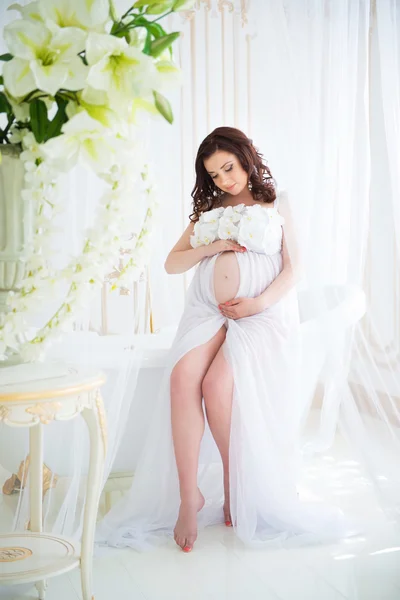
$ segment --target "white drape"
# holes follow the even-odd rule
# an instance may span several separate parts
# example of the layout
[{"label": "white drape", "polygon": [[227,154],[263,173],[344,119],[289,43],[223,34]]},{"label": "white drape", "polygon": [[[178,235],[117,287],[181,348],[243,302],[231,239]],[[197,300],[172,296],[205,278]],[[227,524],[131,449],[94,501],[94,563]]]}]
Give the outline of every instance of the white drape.
[{"label": "white drape", "polygon": [[[261,81],[254,76],[252,94],[254,141],[271,159],[271,167],[279,182],[289,189],[307,276],[303,287],[317,290],[322,283],[349,283],[362,286],[367,293],[368,313],[341,347],[336,346],[324,375],[323,409],[320,414],[320,428],[308,449],[324,449],[331,444],[338,422],[349,439],[364,468],[370,475],[385,506],[392,509],[399,506],[399,480],[397,460],[400,455],[399,428],[400,363],[397,348],[399,309],[397,298],[399,274],[398,229],[399,186],[398,179],[399,125],[398,100],[399,96],[398,59],[399,14],[394,2],[378,2],[376,6],[368,0],[338,2],[296,1],[252,3],[251,27],[262,34],[255,38],[252,49],[252,70],[254,74],[268,73]],[[314,294],[313,301],[323,309],[324,299]],[[390,323],[397,330],[388,341]],[[389,175],[390,185],[381,180],[384,172]],[[384,280],[387,294],[381,293]]]}]

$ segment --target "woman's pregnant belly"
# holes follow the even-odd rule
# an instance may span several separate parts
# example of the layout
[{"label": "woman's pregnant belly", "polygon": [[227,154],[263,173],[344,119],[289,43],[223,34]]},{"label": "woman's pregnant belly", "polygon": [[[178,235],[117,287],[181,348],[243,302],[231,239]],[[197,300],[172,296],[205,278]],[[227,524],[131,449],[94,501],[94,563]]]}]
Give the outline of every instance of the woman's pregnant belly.
[{"label": "woman's pregnant belly", "polygon": [[237,257],[235,251],[227,251],[220,254],[217,258],[214,267],[213,281],[215,298],[218,304],[225,302],[234,298],[238,292],[240,283],[240,270]]}]

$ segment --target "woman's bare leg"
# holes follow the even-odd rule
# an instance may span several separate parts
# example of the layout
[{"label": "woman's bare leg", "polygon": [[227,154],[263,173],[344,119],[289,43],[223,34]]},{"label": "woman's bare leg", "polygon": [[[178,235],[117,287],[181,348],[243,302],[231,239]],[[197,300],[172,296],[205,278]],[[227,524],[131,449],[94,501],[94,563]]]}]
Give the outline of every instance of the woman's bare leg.
[{"label": "woman's bare leg", "polygon": [[209,342],[195,348],[186,354],[175,366],[171,374],[170,386],[171,394],[171,413],[172,433],[180,487],[181,504],[178,518],[174,532],[175,541],[180,546],[190,552],[197,537],[197,512],[204,506],[204,499],[197,485],[197,479],[200,445],[205,426],[202,405],[202,381],[225,338],[226,329],[224,325]]},{"label": "woman's bare leg", "polygon": [[209,368],[203,380],[202,388],[208,423],[212,434],[217,445],[222,458],[224,478],[224,490],[225,500],[223,509],[225,524],[229,526],[232,525],[230,510],[229,464],[229,451],[233,386],[233,379],[231,370],[223,354],[223,349],[220,348]]}]

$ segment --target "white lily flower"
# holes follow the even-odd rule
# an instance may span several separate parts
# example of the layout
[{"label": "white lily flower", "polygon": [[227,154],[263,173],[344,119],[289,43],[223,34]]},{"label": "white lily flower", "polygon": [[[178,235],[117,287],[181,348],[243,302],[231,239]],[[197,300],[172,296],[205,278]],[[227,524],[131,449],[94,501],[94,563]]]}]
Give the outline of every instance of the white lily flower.
[{"label": "white lily flower", "polygon": [[63,134],[55,138],[49,140],[43,145],[43,149],[48,159],[55,162],[59,168],[65,171],[71,168],[81,161],[87,166],[96,172],[105,170],[113,161],[115,150],[113,143],[113,138],[108,130],[98,121],[90,117],[86,111],[82,111],[76,115],[65,124],[62,129]]},{"label": "white lily flower", "polygon": [[155,89],[161,92],[168,91],[182,85],[183,81],[182,72],[180,68],[175,65],[172,61],[168,60],[160,60],[155,63],[155,66],[158,72],[158,83]]},{"label": "white lily flower", "polygon": [[[142,111],[148,114],[157,119],[160,119],[161,117],[160,113],[155,106],[153,93],[146,98],[134,98],[131,103],[127,117],[128,122],[131,124],[136,124],[138,121],[138,114]],[[159,86],[156,88],[159,89]]]},{"label": "white lily flower", "polygon": [[13,144],[18,144],[22,142],[23,134],[23,133],[19,128],[14,125],[10,128],[9,139]]},{"label": "white lily flower", "polygon": [[98,121],[103,125],[113,131],[118,131],[121,126],[121,120],[118,114],[109,107],[108,99],[106,93],[87,86],[83,90],[77,94],[77,102],[70,102],[67,107],[67,114],[70,119],[76,114],[85,110],[89,115],[89,116]]},{"label": "white lily flower", "polygon": [[30,152],[32,154],[28,155],[21,154],[21,160],[29,160],[29,156],[33,156],[33,160],[40,157],[43,157],[43,154],[41,150],[41,145],[37,141],[33,133],[31,132],[27,132],[22,141],[23,147],[26,152]]},{"label": "white lily flower", "polygon": [[[25,96],[37,88],[35,80],[27,60],[16,57],[3,65],[3,75],[5,88],[10,95],[17,97],[23,97]],[[25,120],[25,113],[19,113],[18,116]],[[12,104],[13,110],[15,106]]]},{"label": "white lily flower", "polygon": [[34,1],[24,6],[20,5],[19,3],[15,3],[9,6],[7,10],[16,10],[20,12],[22,18],[26,19],[30,19],[34,21],[43,21],[42,16],[40,10],[39,1]]},{"label": "white lily flower", "polygon": [[[9,102],[12,108],[14,114],[17,121],[21,123],[27,123],[30,119],[30,111],[28,103],[19,101],[11,96],[6,89],[6,95]],[[29,88],[32,84],[30,81],[28,87]],[[33,75],[32,78],[33,80]]]},{"label": "white lily flower", "polygon": [[40,14],[50,27],[52,23],[61,28],[68,27],[76,27],[85,30],[104,32],[106,23],[109,21],[109,0],[39,0],[40,10]]},{"label": "white lily flower", "polygon": [[129,45],[133,47],[136,47],[142,50],[144,46],[147,35],[147,30],[143,27],[138,27],[140,28],[132,29],[129,33]]},{"label": "white lily flower", "polygon": [[125,40],[108,35],[103,35],[95,33],[90,33],[87,40],[86,57],[90,68],[87,81],[92,88],[105,91],[109,97],[112,108],[126,108],[134,97],[148,95],[157,86],[157,71],[152,58],[146,55],[139,49],[128,45]]},{"label": "white lily flower", "polygon": [[86,34],[79,28],[65,28],[53,33],[43,24],[25,19],[21,19],[12,22],[4,28],[4,37],[10,51],[15,57],[4,65],[3,72],[5,86],[10,92],[12,96],[20,97],[37,88],[53,96],[61,88],[75,91],[84,87],[87,73],[87,68],[77,54],[84,49]]}]

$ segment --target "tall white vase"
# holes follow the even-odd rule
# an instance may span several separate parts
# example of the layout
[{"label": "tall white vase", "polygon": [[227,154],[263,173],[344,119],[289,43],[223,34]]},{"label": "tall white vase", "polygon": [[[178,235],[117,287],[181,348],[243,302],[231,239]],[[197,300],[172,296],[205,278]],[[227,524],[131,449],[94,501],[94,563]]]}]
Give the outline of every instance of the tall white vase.
[{"label": "tall white vase", "polygon": [[32,208],[23,201],[21,194],[24,184],[24,167],[20,157],[21,150],[19,146],[9,144],[1,146],[2,160],[0,166],[0,324],[8,310],[6,302],[7,296],[10,291],[17,289],[25,274],[25,268],[26,244],[30,241],[33,231]]}]

